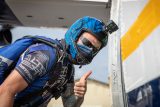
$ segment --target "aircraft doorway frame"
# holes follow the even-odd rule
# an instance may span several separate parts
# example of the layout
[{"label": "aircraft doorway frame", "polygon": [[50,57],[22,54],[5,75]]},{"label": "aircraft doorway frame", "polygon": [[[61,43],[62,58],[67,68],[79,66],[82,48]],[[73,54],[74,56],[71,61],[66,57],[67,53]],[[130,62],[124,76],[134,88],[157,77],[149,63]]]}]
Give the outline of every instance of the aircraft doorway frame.
[{"label": "aircraft doorway frame", "polygon": [[[128,107],[127,98],[125,88],[123,73],[121,57],[120,40],[121,33],[120,30],[119,30],[111,36],[109,38],[109,44],[108,42],[109,48],[109,70],[111,74],[110,76],[111,76],[111,86],[112,102],[112,107]],[[111,15],[110,19],[115,21],[118,25],[119,27],[120,25],[120,7],[121,0],[112,0],[111,3]],[[122,28],[118,28],[120,29]]]}]

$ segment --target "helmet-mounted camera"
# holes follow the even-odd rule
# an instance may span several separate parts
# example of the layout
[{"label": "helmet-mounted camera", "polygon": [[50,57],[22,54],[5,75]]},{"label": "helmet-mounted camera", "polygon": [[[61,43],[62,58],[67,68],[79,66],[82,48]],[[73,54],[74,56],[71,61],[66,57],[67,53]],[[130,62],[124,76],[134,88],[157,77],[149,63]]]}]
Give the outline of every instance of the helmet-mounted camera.
[{"label": "helmet-mounted camera", "polygon": [[109,32],[110,34],[116,31],[117,29],[118,31],[118,27],[113,20],[110,20],[107,24],[105,30],[106,34],[107,33]]}]

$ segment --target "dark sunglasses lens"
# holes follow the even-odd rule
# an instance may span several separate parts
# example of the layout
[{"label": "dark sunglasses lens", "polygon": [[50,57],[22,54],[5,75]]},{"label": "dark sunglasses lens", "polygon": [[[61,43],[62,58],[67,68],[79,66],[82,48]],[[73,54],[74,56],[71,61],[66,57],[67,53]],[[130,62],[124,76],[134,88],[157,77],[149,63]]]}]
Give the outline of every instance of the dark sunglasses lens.
[{"label": "dark sunglasses lens", "polygon": [[90,47],[90,48],[93,47],[91,43],[88,39],[84,38],[81,39],[81,40],[84,45]]},{"label": "dark sunglasses lens", "polygon": [[90,48],[92,48],[93,52],[93,54],[96,54],[99,50],[95,47],[93,46],[91,42],[87,39],[83,37],[80,38],[83,44],[84,45]]}]

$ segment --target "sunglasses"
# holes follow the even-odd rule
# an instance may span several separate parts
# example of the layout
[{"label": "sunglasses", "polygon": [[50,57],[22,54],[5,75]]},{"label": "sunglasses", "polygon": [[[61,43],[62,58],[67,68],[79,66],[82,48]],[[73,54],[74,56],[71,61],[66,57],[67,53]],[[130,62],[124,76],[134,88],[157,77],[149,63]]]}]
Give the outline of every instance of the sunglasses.
[{"label": "sunglasses", "polygon": [[100,49],[100,47],[98,48],[93,45],[88,39],[82,36],[81,35],[80,40],[81,40],[83,45],[88,47],[88,48],[92,49],[93,54],[95,55]]}]

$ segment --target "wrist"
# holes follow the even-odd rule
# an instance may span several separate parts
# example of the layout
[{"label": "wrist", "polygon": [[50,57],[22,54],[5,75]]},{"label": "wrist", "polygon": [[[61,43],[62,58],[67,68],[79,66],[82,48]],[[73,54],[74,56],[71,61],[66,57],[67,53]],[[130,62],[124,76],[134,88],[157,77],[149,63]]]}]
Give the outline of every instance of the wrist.
[{"label": "wrist", "polygon": [[80,107],[84,100],[84,97],[79,97],[75,96],[76,100],[76,102],[75,107]]}]

